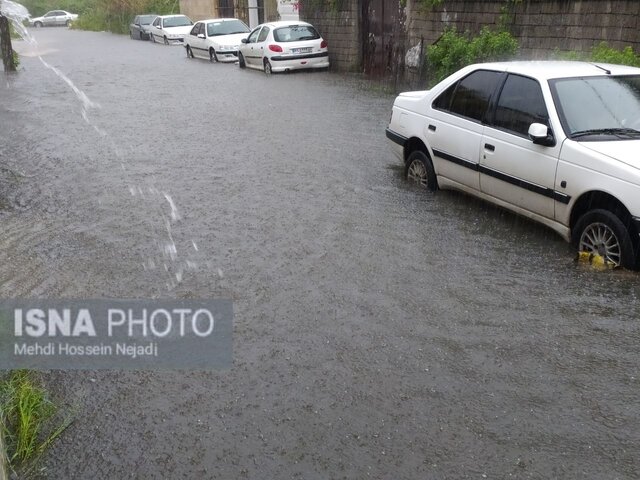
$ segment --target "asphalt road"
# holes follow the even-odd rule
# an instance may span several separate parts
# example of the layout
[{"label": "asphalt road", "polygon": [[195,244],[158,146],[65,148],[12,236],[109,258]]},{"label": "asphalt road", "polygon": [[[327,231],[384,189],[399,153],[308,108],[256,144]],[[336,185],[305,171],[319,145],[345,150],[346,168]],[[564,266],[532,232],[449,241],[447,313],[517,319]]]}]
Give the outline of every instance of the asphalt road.
[{"label": "asphalt road", "polygon": [[43,376],[56,397],[76,419],[43,460],[48,478],[393,479],[530,478],[631,479],[640,477],[640,301],[640,276],[627,271],[596,271],[573,262],[573,250],[550,230],[450,191],[429,194],[407,185],[383,135],[394,98],[370,82],[326,71],[268,76],[229,65],[187,59],[183,49],[130,40],[125,36],[58,29],[39,29],[37,51],[22,44],[21,72],[0,81],[0,298],[232,298],[235,304],[233,368],[209,371],[54,371]]}]

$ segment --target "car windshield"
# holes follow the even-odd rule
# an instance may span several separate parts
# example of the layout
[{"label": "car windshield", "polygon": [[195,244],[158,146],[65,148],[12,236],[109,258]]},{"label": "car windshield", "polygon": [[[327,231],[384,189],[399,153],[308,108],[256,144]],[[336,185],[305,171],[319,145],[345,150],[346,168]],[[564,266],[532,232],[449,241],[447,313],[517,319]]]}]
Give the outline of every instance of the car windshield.
[{"label": "car windshield", "polygon": [[142,25],[147,25],[151,23],[156,16],[152,15],[146,15],[144,16],[140,16],[139,19],[139,23]]},{"label": "car windshield", "polygon": [[171,17],[164,19],[163,23],[164,27],[175,27],[192,25],[192,23],[190,19],[185,16],[180,16],[176,17]]},{"label": "car windshield", "polygon": [[278,42],[289,42],[320,39],[321,38],[317,31],[312,26],[306,25],[292,25],[292,26],[277,28],[274,32],[274,39]]},{"label": "car windshield", "polygon": [[250,30],[242,21],[238,20],[233,20],[229,21],[212,22],[207,24],[207,36],[211,37],[214,36],[226,35],[235,34],[246,33],[250,31]]},{"label": "car windshield", "polygon": [[570,138],[591,139],[606,136],[612,139],[621,138],[637,138],[640,134],[640,76],[613,76],[608,75],[600,77],[592,77],[557,79],[550,82],[552,90],[561,118],[565,132]]}]

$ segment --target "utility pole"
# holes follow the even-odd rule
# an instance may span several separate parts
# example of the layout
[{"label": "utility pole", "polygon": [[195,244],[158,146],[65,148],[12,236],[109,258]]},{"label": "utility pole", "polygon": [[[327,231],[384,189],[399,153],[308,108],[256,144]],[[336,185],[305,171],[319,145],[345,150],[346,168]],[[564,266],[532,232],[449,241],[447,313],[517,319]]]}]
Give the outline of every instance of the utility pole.
[{"label": "utility pole", "polygon": [[11,72],[16,71],[16,68],[14,60],[14,56],[11,39],[9,19],[3,14],[2,7],[2,0],[0,0],[0,48],[5,72]]}]

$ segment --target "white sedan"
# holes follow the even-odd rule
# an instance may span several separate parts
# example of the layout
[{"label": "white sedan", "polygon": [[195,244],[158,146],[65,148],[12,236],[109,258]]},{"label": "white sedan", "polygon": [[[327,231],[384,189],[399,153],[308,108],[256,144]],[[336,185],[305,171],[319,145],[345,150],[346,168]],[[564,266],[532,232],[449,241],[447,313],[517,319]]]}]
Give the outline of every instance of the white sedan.
[{"label": "white sedan", "polygon": [[394,153],[404,164],[407,177],[427,189],[457,189],[508,209],[548,226],[573,243],[579,252],[595,256],[612,265],[640,269],[640,97],[640,69],[616,65],[575,62],[506,62],[474,65],[464,68],[427,91],[401,93],[395,100],[386,134]]},{"label": "white sedan", "polygon": [[165,15],[156,17],[149,27],[149,37],[152,42],[162,42],[166,45],[173,44],[183,44],[184,38],[192,28],[193,23],[186,15]]},{"label": "white sedan", "polygon": [[29,21],[30,25],[39,28],[45,26],[69,26],[74,21],[78,19],[78,15],[62,10],[54,10],[56,11],[51,11],[40,17],[30,18]]},{"label": "white sedan", "polygon": [[212,62],[234,62],[238,60],[237,53],[242,39],[246,37],[250,30],[242,21],[234,18],[224,18],[220,19],[212,19],[196,22],[191,30],[184,40],[185,47],[188,58],[198,57],[208,59]]},{"label": "white sedan", "polygon": [[266,74],[301,69],[329,68],[328,44],[311,24],[303,22],[281,21],[262,24],[257,27],[243,40],[239,50],[238,59],[240,68],[248,67],[263,70]]}]

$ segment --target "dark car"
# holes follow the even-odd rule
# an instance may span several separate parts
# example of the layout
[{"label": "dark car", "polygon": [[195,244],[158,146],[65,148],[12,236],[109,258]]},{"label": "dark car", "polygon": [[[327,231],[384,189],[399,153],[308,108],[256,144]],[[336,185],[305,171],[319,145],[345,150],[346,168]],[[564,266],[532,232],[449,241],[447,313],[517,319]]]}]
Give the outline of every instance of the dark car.
[{"label": "dark car", "polygon": [[136,16],[130,25],[129,31],[131,39],[149,40],[148,28],[151,23],[157,16],[156,14],[145,14]]}]

